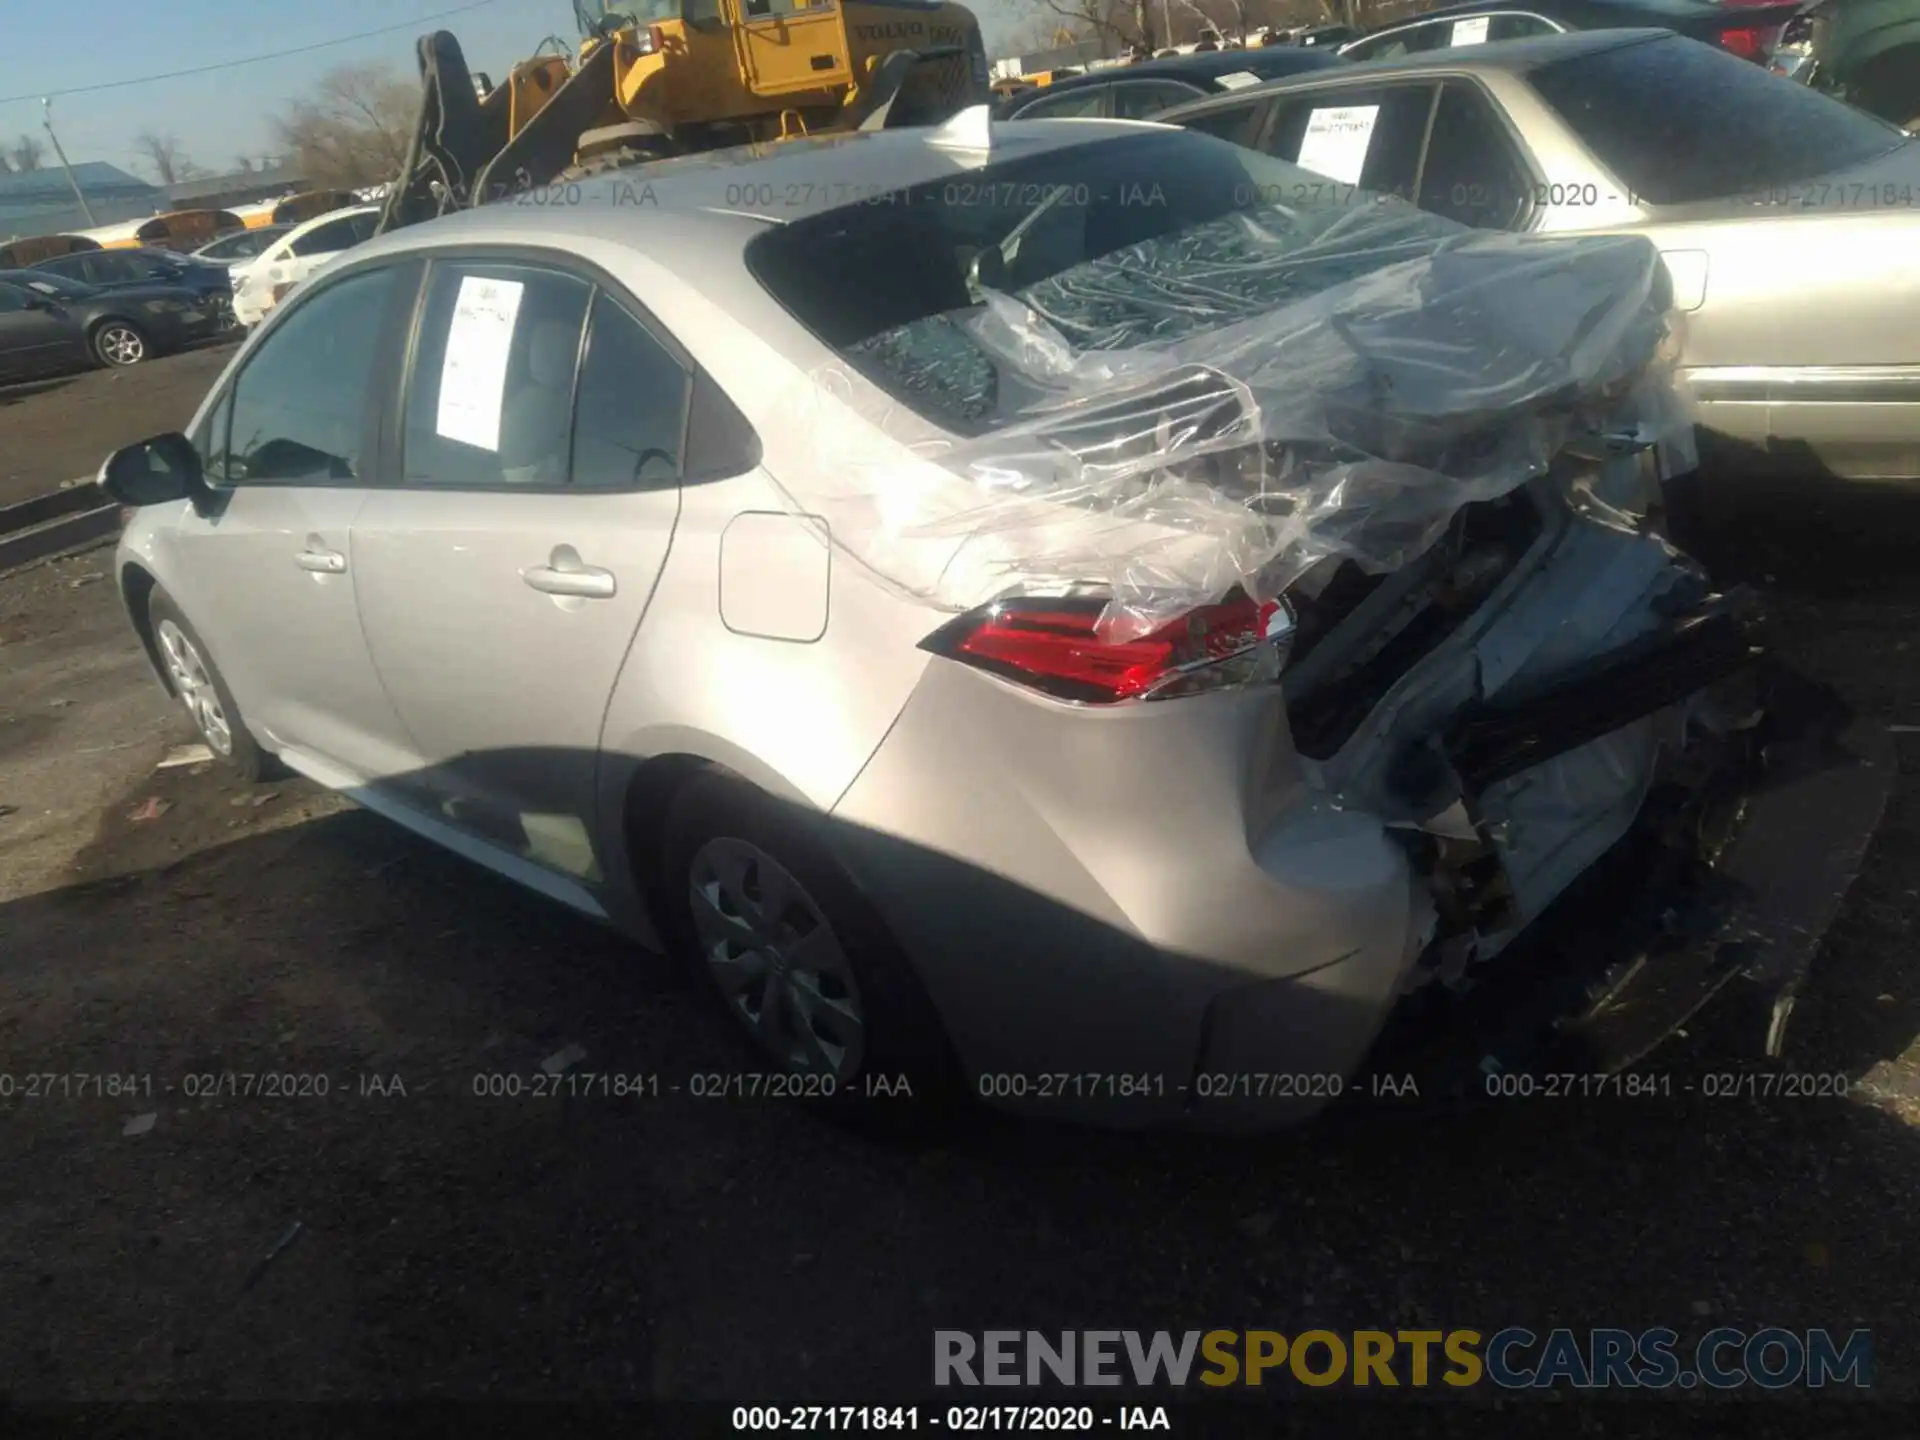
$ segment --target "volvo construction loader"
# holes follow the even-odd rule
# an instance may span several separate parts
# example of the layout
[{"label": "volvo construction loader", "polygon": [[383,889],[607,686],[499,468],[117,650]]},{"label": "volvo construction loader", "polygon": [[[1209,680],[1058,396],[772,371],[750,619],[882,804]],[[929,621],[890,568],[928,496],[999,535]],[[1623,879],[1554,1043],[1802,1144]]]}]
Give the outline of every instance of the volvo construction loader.
[{"label": "volvo construction loader", "polygon": [[387,197],[380,231],[609,169],[677,154],[813,134],[939,123],[971,105],[991,103],[991,79],[981,32],[974,15],[960,4],[918,0],[573,0],[582,38],[577,56],[541,53],[516,65],[498,86],[475,80],[453,35],[440,31],[419,41],[422,102],[404,173]]}]

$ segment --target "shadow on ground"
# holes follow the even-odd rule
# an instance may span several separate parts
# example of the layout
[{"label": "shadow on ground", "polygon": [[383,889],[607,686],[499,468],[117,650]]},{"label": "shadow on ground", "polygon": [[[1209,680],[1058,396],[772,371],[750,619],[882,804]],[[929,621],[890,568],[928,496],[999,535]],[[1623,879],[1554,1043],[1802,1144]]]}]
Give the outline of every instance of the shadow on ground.
[{"label": "shadow on ground", "polygon": [[[934,1328],[1475,1328],[1788,1326],[1874,1329],[1883,1390],[1910,1372],[1916,1269],[1905,1218],[1920,1175],[1920,1143],[1898,1116],[1859,1100],[1687,1096],[1689,1079],[1739,1069],[1706,1022],[1650,1067],[1674,1077],[1666,1097],[1505,1100],[1465,1109],[1383,1102],[1304,1131],[1252,1140],[1116,1134],[984,1118],[918,1145],[861,1139],[790,1103],[671,1095],[477,1096],[476,1076],[537,1077],[545,1057],[578,1045],[577,1071],[691,1082],[752,1068],[722,1015],[665,963],[364,813],[347,810],[166,859],[168,823],[210,834],[306,795],[300,783],[255,788],[165,771],[114,807],[74,886],[4,906],[0,1048],[33,1070],[151,1076],[155,1094],[9,1102],[10,1162],[0,1177],[0,1289],[28,1300],[0,1314],[0,1356],[19,1397],[500,1395],[527,1397],[917,1395],[927,1386]],[[1918,790],[1904,780],[1848,914],[1823,955],[1791,1058],[1797,1069],[1864,1076],[1920,1029],[1909,978]],[[186,1095],[232,1074],[276,1077],[284,1095]],[[157,822],[126,818],[153,795],[174,804]]]},{"label": "shadow on ground", "polygon": [[[750,1066],[725,1017],[664,961],[356,810],[298,817],[326,804],[298,781],[251,788],[185,770],[162,771],[109,809],[70,886],[0,907],[0,1049],[11,1071],[132,1075],[139,1093],[0,1100],[9,1146],[0,1189],[0,1373],[16,1398],[654,1397],[814,1401],[926,1396],[934,1329],[1616,1327],[1873,1329],[1880,1395],[1913,1399],[1917,1279],[1909,1216],[1920,1179],[1912,1053],[1920,1019],[1911,937],[1920,918],[1920,788],[1911,753],[1862,877],[1825,945],[1791,1032],[1791,1066],[1872,1085],[1849,1099],[1702,1095],[1701,1076],[1750,1073],[1751,1040],[1709,1009],[1645,1069],[1673,1078],[1666,1096],[1493,1101],[1469,1110],[1386,1102],[1295,1133],[1239,1140],[1097,1132],[984,1119],[925,1144],[877,1143],[785,1102],[691,1098],[685,1082]],[[1905,650],[1917,618],[1895,527],[1919,534],[1912,500],[1892,495],[1861,513],[1826,495],[1772,512],[1749,491],[1741,535],[1805,555],[1807,587],[1774,607],[1784,651],[1883,720],[1920,720],[1920,678]],[[679,1080],[679,1095],[531,1095],[543,1061],[573,1045],[577,1072]],[[185,1094],[240,1074],[275,1077],[284,1095]],[[126,818],[149,797],[173,805],[152,822]],[[475,1094],[511,1075],[521,1096]]]}]

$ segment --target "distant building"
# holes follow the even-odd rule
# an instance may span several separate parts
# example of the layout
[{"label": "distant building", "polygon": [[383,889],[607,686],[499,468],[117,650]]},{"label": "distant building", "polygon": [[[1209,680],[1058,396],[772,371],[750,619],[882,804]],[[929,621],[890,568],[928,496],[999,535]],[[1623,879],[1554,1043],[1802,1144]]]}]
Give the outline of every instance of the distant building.
[{"label": "distant building", "polygon": [[0,173],[0,241],[62,233],[144,218],[168,209],[166,191],[105,162],[84,162],[73,166],[73,174],[93,214],[90,221],[75,199],[66,171],[56,166],[23,173]]},{"label": "distant building", "polygon": [[305,177],[297,167],[287,163],[253,170],[199,178],[174,184],[167,191],[171,209],[223,208],[279,198],[308,189]]}]

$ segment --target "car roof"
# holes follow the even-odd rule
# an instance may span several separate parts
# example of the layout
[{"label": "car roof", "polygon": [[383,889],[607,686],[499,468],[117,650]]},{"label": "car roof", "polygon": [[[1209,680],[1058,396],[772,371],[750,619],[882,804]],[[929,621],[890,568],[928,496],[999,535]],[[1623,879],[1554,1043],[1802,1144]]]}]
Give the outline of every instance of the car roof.
[{"label": "car roof", "polygon": [[1509,11],[1536,13],[1551,18],[1579,19],[1589,29],[1616,28],[1635,25],[1659,25],[1666,22],[1685,23],[1722,13],[1723,7],[1712,0],[1464,0],[1368,30],[1362,39],[1424,22],[1441,21],[1451,18]]},{"label": "car roof", "polygon": [[[1290,74],[1339,62],[1331,51],[1309,47],[1262,47],[1249,50],[1223,50],[1149,60],[1088,72],[1041,87],[1048,94],[1135,79],[1165,78],[1207,80],[1240,72]],[[1028,93],[1021,94],[1020,101],[1031,102]]]},{"label": "car roof", "polygon": [[[954,149],[935,128],[905,127],[890,130],[830,134],[727,148],[656,160],[407,226],[363,242],[355,254],[394,253],[451,244],[523,243],[530,234],[563,241],[570,237],[634,244],[633,221],[637,213],[647,220],[646,246],[669,264],[699,270],[701,247],[731,233],[742,244],[765,229],[943,179],[963,184],[982,167],[978,153]],[[1074,119],[992,121],[988,164],[1006,163],[1094,142],[1167,130],[1147,121]],[[675,242],[692,247],[688,255],[671,255]]]},{"label": "car roof", "polygon": [[[1656,28],[1623,28],[1579,31],[1514,40],[1443,48],[1385,59],[1350,62],[1331,70],[1319,70],[1287,77],[1231,92],[1232,98],[1242,100],[1264,94],[1353,79],[1428,72],[1465,73],[1503,72],[1521,74],[1554,62],[1660,40],[1681,39],[1673,31]],[[1179,104],[1157,117],[1171,121],[1226,102],[1226,96],[1213,96]]]}]

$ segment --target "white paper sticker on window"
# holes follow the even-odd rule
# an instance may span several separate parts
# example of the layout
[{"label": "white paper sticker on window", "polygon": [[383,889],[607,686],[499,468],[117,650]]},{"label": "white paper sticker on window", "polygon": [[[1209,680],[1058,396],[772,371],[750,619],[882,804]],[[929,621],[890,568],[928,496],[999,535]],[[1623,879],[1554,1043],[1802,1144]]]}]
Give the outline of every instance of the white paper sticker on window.
[{"label": "white paper sticker on window", "polygon": [[1486,43],[1491,18],[1485,15],[1456,20],[1451,27],[1450,44],[1455,47]]},{"label": "white paper sticker on window", "polygon": [[1311,113],[1297,162],[1303,168],[1347,184],[1359,183],[1380,106],[1373,105],[1316,109]]},{"label": "white paper sticker on window", "polygon": [[462,279],[447,339],[441,375],[436,430],[441,436],[489,451],[498,451],[501,409],[509,352],[524,288],[524,283],[468,276]]},{"label": "white paper sticker on window", "polygon": [[1251,72],[1232,72],[1215,77],[1215,83],[1224,89],[1235,89],[1260,83],[1261,77]]}]

